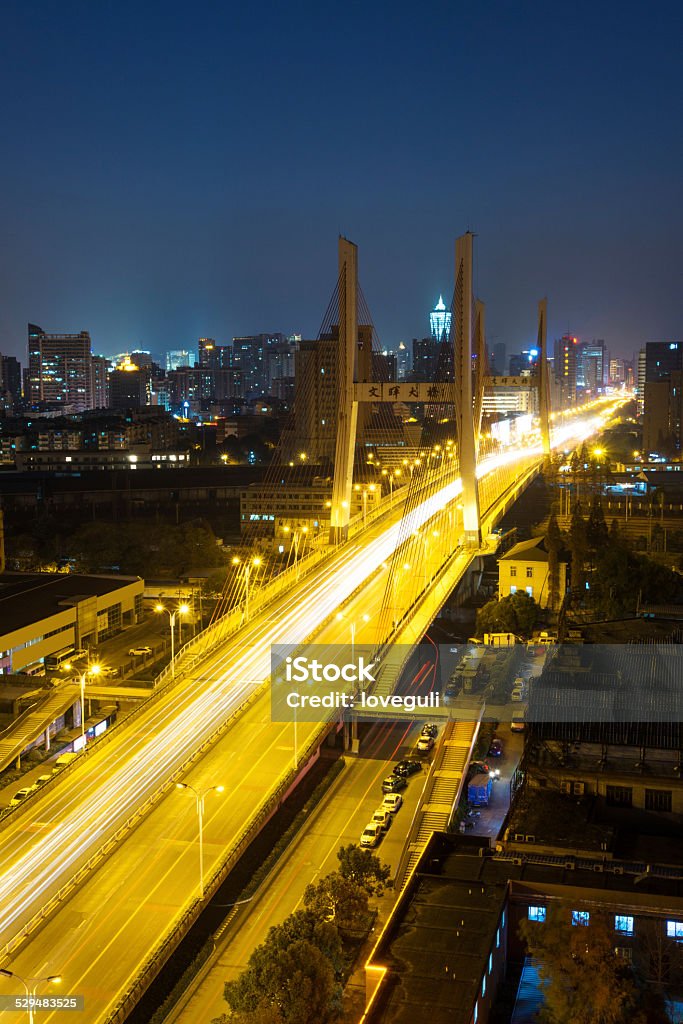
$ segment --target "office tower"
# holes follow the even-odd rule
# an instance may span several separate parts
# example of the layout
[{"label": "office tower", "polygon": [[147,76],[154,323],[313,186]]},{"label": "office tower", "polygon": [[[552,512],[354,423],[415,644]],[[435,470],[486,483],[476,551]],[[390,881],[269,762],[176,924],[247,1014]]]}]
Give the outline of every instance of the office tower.
[{"label": "office tower", "polygon": [[645,377],[643,389],[643,448],[646,455],[668,455],[680,453],[682,446],[681,426],[682,416],[683,372],[683,342],[650,342],[645,345]]},{"label": "office tower", "polygon": [[406,380],[410,374],[412,366],[410,356],[410,350],[404,342],[400,342],[396,353],[397,369],[397,379],[400,381]]},{"label": "office tower", "polygon": [[444,337],[448,338],[450,333],[452,314],[446,307],[440,294],[437,304],[431,312],[429,317],[431,337],[440,342]]},{"label": "office tower", "polygon": [[577,345],[576,356],[577,368],[576,366],[577,387],[585,389],[594,393],[602,389],[604,382],[606,359],[605,345],[603,340],[595,340],[591,342],[584,342]]},{"label": "office tower", "polygon": [[204,368],[213,370],[222,369],[232,369],[233,361],[232,357],[233,353],[232,345],[218,345],[215,340],[210,338],[199,338],[198,345],[198,360],[200,368]]},{"label": "office tower", "polygon": [[525,366],[525,362],[524,355],[521,353],[510,354],[509,365],[509,376],[520,376]]},{"label": "office tower", "polygon": [[29,401],[33,404],[42,403],[78,412],[91,408],[92,403],[91,388],[91,343],[89,333],[85,331],[75,334],[48,334],[36,325],[28,324],[29,375]]},{"label": "office tower", "polygon": [[10,395],[13,403],[20,401],[22,396],[22,375],[21,366],[18,359],[12,356],[0,356],[0,389]]},{"label": "office tower", "polygon": [[645,383],[650,383],[669,378],[672,372],[683,369],[683,343],[675,342],[647,342],[645,348]]},{"label": "office tower", "polygon": [[256,335],[233,338],[232,347],[233,366],[241,371],[245,395],[248,398],[258,397],[268,393],[268,353],[287,343],[288,339],[281,333],[275,332],[271,334],[264,333]]},{"label": "office tower", "polygon": [[380,382],[395,382],[397,378],[397,365],[396,354],[385,351],[381,353],[377,352],[372,352],[372,380]]},{"label": "office tower", "polygon": [[169,350],[166,354],[166,370],[168,371],[177,369],[181,367],[192,367],[196,361],[194,352],[187,350]]},{"label": "office tower", "polygon": [[[295,357],[295,422],[293,434],[287,440],[288,458],[294,460],[305,454],[307,463],[333,462],[335,456],[337,428],[337,365],[339,342],[339,326],[333,325],[329,331],[316,340],[302,340]],[[359,325],[355,375],[358,382],[372,381],[372,325]],[[366,423],[372,412],[372,407],[362,403],[358,408],[357,443],[362,443]]]},{"label": "office tower", "polygon": [[433,337],[420,339],[413,339],[412,344],[413,355],[412,360],[412,377],[417,381],[433,381],[437,379],[440,358],[441,342]]},{"label": "office tower", "polygon": [[560,399],[563,408],[568,408],[576,402],[577,373],[577,356],[578,338],[567,335],[555,341],[554,371],[560,390]]},{"label": "office tower", "polygon": [[626,364],[623,359],[612,357],[609,361],[609,383],[614,386],[618,386],[624,383],[626,379]]},{"label": "office tower", "polygon": [[644,395],[646,376],[646,349],[639,350],[637,364],[636,400],[637,402],[637,415],[642,417],[644,410]]},{"label": "office tower", "polygon": [[141,368],[129,360],[118,365],[109,375],[109,408],[117,410],[138,409],[151,404],[151,370],[147,367]]},{"label": "office tower", "polygon": [[106,357],[99,355],[93,355],[91,358],[91,396],[93,409],[109,408],[109,374],[110,362]]}]

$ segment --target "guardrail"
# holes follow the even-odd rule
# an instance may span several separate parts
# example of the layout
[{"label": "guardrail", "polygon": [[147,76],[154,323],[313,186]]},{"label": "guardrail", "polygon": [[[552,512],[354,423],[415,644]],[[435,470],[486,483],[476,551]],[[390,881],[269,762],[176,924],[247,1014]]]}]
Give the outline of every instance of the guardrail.
[{"label": "guardrail", "polygon": [[[236,864],[282,800],[296,778],[302,765],[306,764],[320,746],[334,723],[328,722],[321,726],[298,758],[296,768],[292,766],[281,773],[274,789],[262,800],[250,821],[233,843],[227,855],[205,881],[205,891],[208,897],[216,891]],[[208,901],[195,898],[191,905],[182,912],[150,957],[141,965],[133,981],[107,1016],[105,1024],[122,1024],[178,945],[205,908]]]}]

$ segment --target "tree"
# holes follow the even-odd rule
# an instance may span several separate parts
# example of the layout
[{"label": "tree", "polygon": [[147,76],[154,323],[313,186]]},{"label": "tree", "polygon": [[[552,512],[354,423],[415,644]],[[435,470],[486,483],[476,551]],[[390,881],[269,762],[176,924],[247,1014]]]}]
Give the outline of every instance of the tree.
[{"label": "tree", "polygon": [[511,632],[521,636],[529,637],[532,633],[539,616],[539,607],[533,598],[523,592],[518,592],[502,598],[500,601],[493,600],[484,605],[477,613],[476,631],[479,636],[486,632]]},{"label": "tree", "polygon": [[269,938],[252,953],[246,968],[235,981],[225,983],[224,996],[231,1010],[246,1024],[301,1024],[330,1024],[339,1019],[341,1011],[341,987],[335,978],[335,972],[329,960],[315,945],[305,940],[298,940],[287,946],[272,943]]},{"label": "tree", "polygon": [[599,498],[594,498],[592,502],[586,527],[586,538],[589,545],[593,551],[597,551],[603,548],[607,542],[608,536],[608,530],[604,515],[604,512]]},{"label": "tree", "polygon": [[529,955],[537,962],[543,990],[544,1004],[539,1018],[546,1024],[644,1024],[645,1018],[639,1009],[640,995],[631,970],[615,953],[613,934],[602,917],[591,912],[589,926],[572,925],[572,911],[564,904],[548,907],[546,922],[522,921],[519,933],[526,943]]},{"label": "tree", "polygon": [[324,921],[333,922],[342,930],[354,930],[361,925],[368,912],[368,894],[359,884],[344,876],[339,872],[333,872],[316,883],[309,884],[304,893],[304,906],[318,918]]},{"label": "tree", "polygon": [[339,872],[341,876],[357,884],[370,896],[376,895],[381,896],[388,881],[391,868],[386,864],[382,865],[378,857],[370,849],[363,849],[354,843],[340,848],[337,853],[337,857],[340,863]]},{"label": "tree", "polygon": [[559,558],[562,542],[561,534],[555,513],[553,512],[550,517],[546,537],[546,544],[548,552],[549,594],[549,605],[552,610],[556,610],[559,603],[559,587],[560,581]]},{"label": "tree", "polygon": [[569,534],[570,549],[572,557],[571,572],[571,591],[583,590],[586,579],[585,575],[584,566],[588,550],[588,543],[586,533],[586,526],[577,504],[572,511]]}]

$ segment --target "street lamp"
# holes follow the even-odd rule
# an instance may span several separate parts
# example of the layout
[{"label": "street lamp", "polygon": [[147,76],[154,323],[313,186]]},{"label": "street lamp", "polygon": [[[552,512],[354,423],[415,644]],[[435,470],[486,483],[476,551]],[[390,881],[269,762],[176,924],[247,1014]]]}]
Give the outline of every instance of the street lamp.
[{"label": "street lamp", "polygon": [[[356,621],[349,622],[351,637],[351,659],[354,660],[355,652],[355,642],[357,627]],[[361,617],[361,623],[366,623],[370,621],[370,616],[364,613]],[[345,616],[342,612],[338,612],[336,616],[337,621],[345,621]]]},{"label": "street lamp", "polygon": [[257,556],[252,559],[251,562],[247,561],[243,562],[239,557],[235,556],[232,560],[232,564],[236,566],[243,565],[245,580],[245,622],[249,621],[249,592],[250,588],[249,583],[252,568],[258,568],[262,563],[262,559]]},{"label": "street lamp", "polygon": [[[92,663],[79,675],[81,718],[81,733],[83,746],[87,742],[86,738],[85,723],[85,682],[88,675],[96,676],[101,674],[102,666],[98,663]],[[71,669],[71,664],[67,663],[64,667],[67,671]]]},{"label": "street lamp", "polygon": [[200,900],[204,899],[203,845],[203,833],[204,801],[206,796],[213,791],[221,794],[224,790],[224,786],[220,785],[212,786],[200,793],[190,784],[186,783],[176,783],[176,788],[180,790],[189,790],[195,795],[196,807],[198,818],[199,840],[199,857],[200,879]]},{"label": "street lamp", "polygon": [[[29,1019],[29,1024],[33,1024],[34,1019],[33,1004],[35,998],[38,985],[42,983],[59,984],[63,978],[59,975],[48,976],[35,978],[35,977],[24,978],[12,971],[5,969],[0,969],[0,976],[15,979],[23,985],[27,996]],[[31,987],[28,983],[32,983]]]},{"label": "street lamp", "polygon": [[[172,611],[159,602],[155,607],[156,613],[166,613],[169,617],[171,636],[171,668],[172,678],[175,678],[175,627],[176,615],[185,616],[189,611],[189,606],[186,604],[180,604],[176,609]],[[180,627],[180,620],[179,621],[179,629]]]}]

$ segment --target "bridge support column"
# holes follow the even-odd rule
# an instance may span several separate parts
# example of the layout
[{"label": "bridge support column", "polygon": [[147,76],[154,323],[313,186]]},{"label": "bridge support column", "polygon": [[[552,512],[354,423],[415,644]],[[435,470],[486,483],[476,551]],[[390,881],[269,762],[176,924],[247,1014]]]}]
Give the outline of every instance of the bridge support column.
[{"label": "bridge support column", "polygon": [[550,414],[549,377],[547,357],[547,298],[538,301],[538,326],[537,347],[539,351],[539,410],[543,449],[544,455],[549,455],[551,450],[550,439]]},{"label": "bridge support column", "polygon": [[465,544],[469,547],[480,547],[481,533],[478,488],[476,474],[476,454],[473,395],[472,352],[473,317],[472,270],[473,234],[468,232],[456,240],[455,280],[455,334],[454,343],[456,416],[459,450],[459,460],[463,491],[463,521],[465,536]]},{"label": "bridge support column", "polygon": [[346,539],[348,531],[358,412],[358,404],[354,399],[354,375],[356,348],[358,336],[357,313],[357,245],[340,236],[338,246],[339,276],[339,341],[337,357],[337,429],[330,527],[330,543],[337,544]]}]

